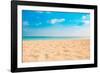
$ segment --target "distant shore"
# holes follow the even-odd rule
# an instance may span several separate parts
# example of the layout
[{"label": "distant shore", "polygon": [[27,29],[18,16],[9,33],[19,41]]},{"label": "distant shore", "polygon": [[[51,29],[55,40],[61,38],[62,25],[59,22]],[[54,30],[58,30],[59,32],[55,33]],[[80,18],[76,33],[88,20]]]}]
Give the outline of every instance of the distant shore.
[{"label": "distant shore", "polygon": [[53,61],[68,60],[81,60],[90,59],[90,40],[87,38],[83,38],[85,39],[74,39],[76,40],[72,39],[68,40],[69,39],[63,40],[23,40],[23,62],[30,62],[45,61]]}]

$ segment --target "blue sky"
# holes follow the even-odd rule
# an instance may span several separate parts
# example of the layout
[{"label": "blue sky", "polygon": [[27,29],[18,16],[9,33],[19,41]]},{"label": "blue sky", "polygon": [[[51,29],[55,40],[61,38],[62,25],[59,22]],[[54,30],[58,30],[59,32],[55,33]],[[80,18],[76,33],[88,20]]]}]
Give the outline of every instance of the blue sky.
[{"label": "blue sky", "polygon": [[79,13],[73,12],[59,12],[43,11],[39,11],[27,10],[23,10],[22,13],[22,18],[23,32],[23,36],[80,36],[84,37],[85,36],[89,36],[90,24],[90,14],[88,13],[81,13],[77,12]]}]

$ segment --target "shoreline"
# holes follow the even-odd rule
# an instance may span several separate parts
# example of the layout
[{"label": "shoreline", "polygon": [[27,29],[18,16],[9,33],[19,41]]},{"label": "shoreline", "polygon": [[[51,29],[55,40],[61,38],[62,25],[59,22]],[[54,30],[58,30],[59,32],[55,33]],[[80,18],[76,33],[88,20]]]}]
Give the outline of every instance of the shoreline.
[{"label": "shoreline", "polygon": [[58,41],[56,40],[87,40],[91,38],[87,37],[81,37],[83,38],[79,37],[81,38],[61,38],[57,39],[59,38],[55,39],[57,38],[53,39],[52,38],[44,39],[23,39],[23,41],[38,41],[39,40],[41,41],[50,40],[48,41],[52,40],[50,41],[54,40]]}]

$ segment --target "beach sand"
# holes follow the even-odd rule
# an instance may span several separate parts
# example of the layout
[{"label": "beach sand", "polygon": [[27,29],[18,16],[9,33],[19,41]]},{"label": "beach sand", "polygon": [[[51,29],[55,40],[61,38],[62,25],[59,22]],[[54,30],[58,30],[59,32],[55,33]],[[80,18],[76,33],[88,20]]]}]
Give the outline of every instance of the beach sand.
[{"label": "beach sand", "polygon": [[90,59],[90,40],[88,39],[78,39],[72,40],[72,39],[70,40],[24,40],[23,43],[23,55],[22,59],[23,57],[23,62],[30,62],[45,61],[54,61],[69,60],[79,60]]}]

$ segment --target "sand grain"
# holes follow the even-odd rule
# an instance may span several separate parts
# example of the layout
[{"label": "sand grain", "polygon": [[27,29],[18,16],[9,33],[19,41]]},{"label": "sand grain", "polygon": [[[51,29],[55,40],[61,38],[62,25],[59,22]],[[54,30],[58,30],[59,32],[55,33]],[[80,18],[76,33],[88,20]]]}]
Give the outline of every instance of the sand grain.
[{"label": "sand grain", "polygon": [[90,40],[86,39],[81,39],[83,40],[42,40],[44,41],[40,40],[34,40],[30,41],[32,40],[23,41],[23,62],[28,62],[43,61],[49,61],[64,60],[76,60],[89,59],[90,57]]}]

